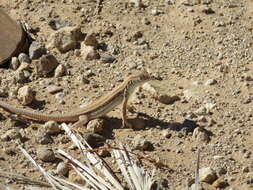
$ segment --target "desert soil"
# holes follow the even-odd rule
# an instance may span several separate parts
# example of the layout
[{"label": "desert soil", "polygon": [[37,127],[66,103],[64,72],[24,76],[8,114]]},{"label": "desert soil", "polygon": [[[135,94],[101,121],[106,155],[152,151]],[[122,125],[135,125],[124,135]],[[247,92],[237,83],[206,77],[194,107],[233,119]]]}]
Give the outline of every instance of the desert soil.
[{"label": "desert soil", "polygon": [[[173,0],[143,1],[144,7],[137,7],[128,1],[118,0],[103,0],[100,5],[100,12],[97,8],[97,1],[93,0],[6,0],[0,2],[0,7],[16,20],[22,21],[28,24],[35,40],[45,46],[50,42],[48,36],[55,32],[49,24],[54,21],[68,24],[72,26],[80,26],[83,34],[95,33],[98,41],[104,47],[98,50],[101,56],[108,54],[112,55],[116,60],[111,63],[102,63],[101,59],[87,60],[80,56],[78,48],[62,53],[54,49],[47,51],[56,57],[58,62],[66,66],[67,72],[65,76],[59,77],[52,76],[35,78],[23,83],[15,83],[14,76],[15,72],[7,64],[0,69],[1,89],[7,92],[7,96],[0,99],[6,102],[21,107],[16,95],[19,88],[26,85],[30,86],[36,94],[36,101],[45,103],[39,108],[41,112],[47,113],[68,112],[81,105],[111,91],[113,87],[117,86],[128,72],[137,69],[146,69],[163,79],[149,83],[159,87],[166,96],[176,96],[181,99],[166,105],[153,98],[144,90],[139,91],[132,104],[136,113],[129,113],[130,118],[143,118],[145,127],[139,130],[121,129],[121,120],[120,109],[115,109],[106,120],[109,126],[105,136],[106,143],[116,146],[118,142],[129,145],[137,154],[144,155],[166,164],[169,168],[161,169],[150,163],[145,166],[149,172],[156,167],[156,179],[161,182],[169,184],[170,189],[184,189],[191,184],[195,174],[197,150],[200,149],[200,168],[212,167],[219,181],[227,182],[225,189],[233,190],[240,189],[253,189],[253,115],[252,111],[253,99],[253,28],[252,24],[253,8],[253,0]],[[0,131],[1,136],[14,129],[21,134],[25,149],[44,167],[49,170],[55,170],[58,162],[44,162],[38,159],[37,153],[40,148],[45,147],[51,148],[55,151],[59,148],[75,153],[75,149],[71,149],[72,144],[63,132],[49,137],[53,140],[46,143],[40,143],[41,132],[40,128],[45,124],[31,121],[25,125],[13,119],[10,114],[1,109]],[[24,156],[17,147],[15,143],[16,138],[9,140],[1,137],[0,168],[9,172],[18,173],[44,180],[42,176]],[[45,88],[51,84],[57,85],[63,88],[62,99],[49,93]],[[135,141],[146,139],[154,147],[143,151],[135,150]],[[26,185],[20,184],[14,180],[1,178],[1,183],[25,190]],[[83,84],[79,81],[81,76],[85,76],[89,79],[89,84]],[[205,189],[220,189],[212,182],[208,182],[213,184]],[[28,109],[38,109],[34,103]],[[111,157],[105,159],[111,163]],[[164,185],[162,189],[168,189]],[[83,133],[87,132],[84,127]]]}]

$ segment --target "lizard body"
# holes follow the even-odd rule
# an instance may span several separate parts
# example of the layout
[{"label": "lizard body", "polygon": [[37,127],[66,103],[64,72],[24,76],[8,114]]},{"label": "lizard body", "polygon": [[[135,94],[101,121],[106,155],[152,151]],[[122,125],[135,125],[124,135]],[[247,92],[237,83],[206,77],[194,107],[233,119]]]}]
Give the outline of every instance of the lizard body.
[{"label": "lizard body", "polygon": [[18,108],[8,104],[3,101],[0,101],[0,107],[9,112],[14,113],[33,120],[42,121],[50,121],[50,120],[58,122],[77,122],[73,125],[77,125],[77,126],[85,124],[89,121],[93,119],[98,118],[106,114],[111,111],[117,106],[122,103],[122,120],[124,128],[128,123],[126,117],[126,108],[127,102],[129,98],[134,91],[136,87],[140,86],[144,83],[148,81],[154,79],[146,71],[142,71],[131,75],[125,79],[122,83],[108,94],[102,97],[96,101],[78,110],[68,114],[54,114],[56,115],[49,114],[45,114],[35,111],[30,111],[26,109]]}]

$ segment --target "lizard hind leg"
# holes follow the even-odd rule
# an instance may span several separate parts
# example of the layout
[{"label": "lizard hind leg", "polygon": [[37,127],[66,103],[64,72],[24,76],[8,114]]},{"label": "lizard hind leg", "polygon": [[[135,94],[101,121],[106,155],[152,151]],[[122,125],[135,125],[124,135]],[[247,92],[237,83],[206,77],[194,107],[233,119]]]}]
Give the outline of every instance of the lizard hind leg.
[{"label": "lizard hind leg", "polygon": [[71,128],[79,128],[83,126],[88,123],[89,120],[87,115],[80,115],[79,118],[79,120],[73,124]]}]

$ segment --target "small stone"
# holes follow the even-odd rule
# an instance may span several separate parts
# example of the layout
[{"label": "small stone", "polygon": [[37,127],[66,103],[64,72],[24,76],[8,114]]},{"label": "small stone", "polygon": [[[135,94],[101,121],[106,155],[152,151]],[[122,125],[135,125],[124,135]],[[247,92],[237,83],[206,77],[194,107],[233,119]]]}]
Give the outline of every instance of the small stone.
[{"label": "small stone", "polygon": [[62,92],[60,92],[56,94],[55,97],[57,99],[62,103],[64,104],[64,98],[66,95],[66,93]]},{"label": "small stone", "polygon": [[203,106],[201,106],[201,107],[197,109],[194,113],[198,115],[206,115],[207,113],[207,109]]},{"label": "small stone", "polygon": [[171,5],[175,4],[175,1],[177,0],[165,0],[165,3],[169,5]]},{"label": "small stone", "polygon": [[199,174],[200,180],[201,182],[205,182],[209,184],[212,184],[217,178],[217,176],[215,172],[212,168],[208,167],[206,168],[201,168]]},{"label": "small stone", "polygon": [[13,70],[17,70],[20,64],[20,63],[17,57],[12,57],[11,61],[10,66]]},{"label": "small stone", "polygon": [[96,50],[98,48],[99,44],[96,38],[96,34],[94,33],[90,33],[92,34],[87,34],[86,38],[85,36],[84,44],[87,46],[91,46],[95,48]]},{"label": "small stone", "polygon": [[105,123],[103,119],[93,119],[95,120],[90,120],[92,121],[88,122],[87,128],[88,130],[94,132],[92,133],[97,133],[102,134],[104,130],[105,126]]},{"label": "small stone", "polygon": [[93,46],[90,46],[82,45],[81,54],[84,58],[86,60],[92,60],[99,59],[100,57],[100,56],[96,49],[95,50]]},{"label": "small stone", "polygon": [[215,12],[212,8],[208,7],[204,7],[202,10],[203,13],[208,14],[214,14]]},{"label": "small stone", "polygon": [[152,24],[151,23],[145,16],[142,20],[142,23],[146,25]]},{"label": "small stone", "polygon": [[77,83],[84,84],[88,84],[91,82],[83,75],[81,75],[77,77]]},{"label": "small stone", "polygon": [[112,63],[116,60],[113,56],[109,54],[104,54],[106,55],[102,55],[101,58],[100,57],[102,63]]},{"label": "small stone", "polygon": [[154,97],[156,99],[160,102],[164,104],[173,104],[175,102],[180,100],[180,97],[176,95],[172,96],[170,96],[166,94],[159,94],[158,96]]},{"label": "small stone", "polygon": [[133,140],[134,144],[134,148],[137,150],[148,151],[153,151],[154,149],[154,148],[153,144],[149,141],[145,139],[144,139],[142,135],[136,135]]},{"label": "small stone", "polygon": [[56,173],[63,176],[67,176],[68,172],[69,172],[69,168],[68,165],[63,162],[61,162],[57,165],[56,172]]},{"label": "small stone", "polygon": [[205,142],[209,142],[210,140],[210,138],[206,131],[202,128],[200,127],[196,127],[193,132],[193,135],[192,135],[194,139],[198,140],[196,141]]},{"label": "small stone", "polygon": [[136,62],[131,62],[127,64],[129,65],[128,66],[130,70],[135,69],[136,69],[138,65],[137,64]]},{"label": "small stone", "polygon": [[166,129],[162,131],[162,136],[166,138],[170,138],[172,135],[169,130],[166,130]]},{"label": "small stone", "polygon": [[48,25],[54,30],[59,30],[59,29],[67,26],[71,26],[72,25],[69,20],[63,20],[63,21],[59,19],[52,18],[52,20],[51,18],[48,22]]},{"label": "small stone", "polygon": [[52,149],[48,148],[39,148],[37,154],[38,158],[42,161],[47,162],[54,162],[56,158],[54,153]]},{"label": "small stone", "polygon": [[47,46],[48,49],[56,48],[62,53],[64,53],[68,51],[76,48],[78,44],[78,42],[81,37],[81,29],[79,26],[71,27],[67,26],[67,27],[62,28],[55,32],[50,36],[50,42]]},{"label": "small stone", "polygon": [[142,0],[130,0],[130,3],[132,3],[136,6],[135,7],[141,8],[144,7],[143,2],[142,4]]},{"label": "small stone", "polygon": [[227,169],[224,167],[218,167],[216,170],[216,174],[219,176],[225,175],[227,173]]},{"label": "small stone", "polygon": [[34,99],[35,94],[29,86],[24,86],[20,88],[19,87],[18,94],[18,98],[21,102],[22,105],[27,105],[31,103]]},{"label": "small stone", "polygon": [[43,131],[39,130],[36,135],[36,141],[40,144],[45,145],[53,143],[53,140],[50,135],[46,133]]},{"label": "small stone", "polygon": [[23,71],[18,71],[17,69],[17,72],[15,72],[14,78],[16,82],[21,84],[27,81],[27,78],[25,76]]},{"label": "small stone", "polygon": [[14,147],[4,147],[3,150],[5,154],[11,156],[15,156],[17,151]]},{"label": "small stone", "polygon": [[43,127],[46,133],[50,135],[52,135],[59,134],[61,131],[61,129],[58,123],[54,121],[49,121],[45,123]]},{"label": "small stone", "polygon": [[242,173],[248,173],[250,171],[248,166],[244,166],[246,167],[243,167],[242,171],[244,172]]},{"label": "small stone", "polygon": [[205,84],[207,86],[213,85],[217,83],[218,82],[214,79],[210,79],[206,81]]},{"label": "small stone", "polygon": [[61,77],[65,75],[67,71],[66,67],[62,64],[60,64],[60,66],[59,64],[55,70],[55,75],[53,76],[57,77]]},{"label": "small stone", "polygon": [[161,91],[162,91],[148,83],[145,83],[142,87],[142,88],[150,93],[153,98],[161,102],[161,103],[168,104],[172,104],[176,101],[179,101],[180,99],[180,97],[176,95],[170,96],[164,93],[158,92]]},{"label": "small stone", "polygon": [[36,75],[41,76],[46,76],[50,73],[54,71],[54,70],[58,65],[59,64],[57,60],[53,55],[49,54],[47,55],[43,55],[39,60],[35,60],[33,61],[35,66],[35,71]]},{"label": "small stone", "polygon": [[152,15],[156,16],[162,13],[161,11],[156,8],[154,9],[152,9],[151,12]]},{"label": "small stone", "polygon": [[42,55],[46,54],[46,50],[44,46],[43,46],[39,43],[35,41],[33,41],[30,46],[29,49],[29,55],[30,59],[39,59]]},{"label": "small stone", "polygon": [[225,179],[223,175],[222,177],[218,178],[212,185],[216,188],[222,188],[223,189],[227,187],[228,186],[230,185],[228,183]]},{"label": "small stone", "polygon": [[50,85],[47,87],[47,91],[51,94],[54,94],[62,91],[64,89],[62,87],[54,85]]},{"label": "small stone", "polygon": [[1,136],[1,140],[4,141],[9,141],[17,139],[20,139],[21,137],[21,136],[20,132],[16,129],[11,129],[7,131]]},{"label": "small stone", "polygon": [[23,53],[20,53],[18,57],[19,62],[22,63],[23,62],[30,63],[31,61],[27,54]]}]

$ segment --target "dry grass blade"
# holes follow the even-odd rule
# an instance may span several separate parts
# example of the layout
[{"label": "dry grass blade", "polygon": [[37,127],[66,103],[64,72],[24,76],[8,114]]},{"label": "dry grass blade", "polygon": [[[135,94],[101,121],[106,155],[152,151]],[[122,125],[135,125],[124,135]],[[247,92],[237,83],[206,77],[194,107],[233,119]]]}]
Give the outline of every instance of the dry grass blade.
[{"label": "dry grass blade", "polygon": [[114,150],[114,154],[116,158],[117,163],[123,175],[131,188],[131,189],[142,190],[148,190],[150,189],[152,184],[153,184],[153,179],[154,169],[151,176],[149,174],[145,173],[144,169],[138,166],[137,161],[136,162],[137,158],[133,155],[130,155],[123,145],[121,145],[121,149],[123,150]]},{"label": "dry grass blade", "polygon": [[20,149],[25,156],[32,162],[35,167],[41,171],[44,176],[48,181],[51,185],[53,189],[58,190],[58,189],[65,190],[72,190],[72,188],[68,188],[68,187],[62,185],[53,178],[52,175],[48,174],[40,165],[36,163],[34,159],[27,153],[25,149],[23,149],[20,145],[19,147]]},{"label": "dry grass blade", "polygon": [[93,188],[98,189],[98,187],[101,189],[114,189],[113,186],[112,186],[103,179],[103,178],[96,174],[93,169],[89,168],[90,167],[73,158],[62,150],[61,150],[56,151],[67,159],[72,163],[72,166],[80,176],[82,176]]},{"label": "dry grass blade", "polygon": [[197,159],[196,167],[195,176],[195,190],[199,190],[199,170],[200,156],[200,151],[198,148]]},{"label": "dry grass blade", "polygon": [[[92,149],[88,144],[87,142],[83,140],[85,144],[84,146],[78,139],[71,131],[68,126],[64,123],[63,122],[62,127],[68,135],[80,150],[83,154],[89,161],[92,165],[94,165],[100,173],[104,175],[102,176],[110,182],[111,183],[109,183],[102,178],[100,176],[99,183],[104,185],[106,187],[111,190],[115,189],[116,190],[124,190],[123,186],[120,183],[118,179],[114,173],[102,159],[94,152],[84,151],[86,150],[90,150]],[[89,167],[92,173],[95,173],[91,166]]]},{"label": "dry grass blade", "polygon": [[23,183],[29,184],[42,186],[46,187],[50,187],[52,186],[48,183],[40,181],[33,179],[32,179],[29,177],[24,176],[19,174],[7,172],[2,170],[1,168],[0,171],[0,176],[3,177],[13,179],[15,179],[15,181],[21,181]]}]

